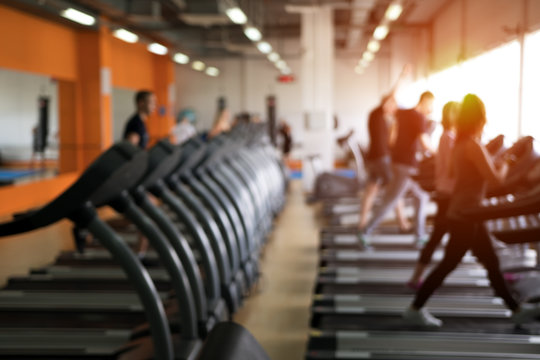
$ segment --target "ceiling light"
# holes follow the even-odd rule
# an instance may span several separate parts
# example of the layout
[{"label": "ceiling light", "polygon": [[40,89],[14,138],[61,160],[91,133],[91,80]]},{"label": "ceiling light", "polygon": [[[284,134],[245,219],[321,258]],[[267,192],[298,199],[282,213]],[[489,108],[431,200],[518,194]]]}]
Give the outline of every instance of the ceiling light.
[{"label": "ceiling light", "polygon": [[368,62],[372,61],[374,58],[374,54],[372,52],[366,51],[363,54],[362,59]]},{"label": "ceiling light", "polygon": [[138,41],[139,37],[135,34],[131,32],[124,29],[118,29],[113,32],[113,36],[119,39],[129,43],[135,43]]},{"label": "ceiling light", "polygon": [[148,50],[153,53],[159,55],[164,55],[168,53],[168,48],[158,43],[152,43],[148,45]]},{"label": "ceiling light", "polygon": [[96,19],[92,16],[72,8],[68,8],[68,9],[62,11],[61,14],[63,17],[78,23],[84,25],[90,26],[95,24]]},{"label": "ceiling light", "polygon": [[387,35],[389,31],[389,29],[387,25],[380,25],[374,30],[373,37],[377,40],[383,40]]},{"label": "ceiling light", "polygon": [[292,72],[290,68],[286,67],[287,68],[281,69],[281,73],[284,75],[290,75]]},{"label": "ceiling light", "polygon": [[173,57],[173,59],[176,63],[181,64],[185,64],[189,63],[189,57],[186,55],[182,53],[176,53]]},{"label": "ceiling light", "polygon": [[368,42],[367,48],[370,52],[375,53],[380,49],[380,43],[376,40],[372,40]]},{"label": "ceiling light", "polygon": [[206,70],[206,74],[210,76],[215,77],[219,75],[219,69],[218,69],[215,67],[208,67]]},{"label": "ceiling light", "polygon": [[268,55],[268,59],[272,62],[275,62],[279,60],[280,58],[279,54],[275,52],[273,52]]},{"label": "ceiling light", "polygon": [[366,67],[369,65],[369,61],[365,60],[366,59],[361,59],[359,62],[359,66]]},{"label": "ceiling light", "polygon": [[284,69],[287,68],[287,65],[285,61],[284,60],[280,60],[278,61],[277,61],[275,65],[276,65],[276,67],[280,69]]},{"label": "ceiling light", "polygon": [[243,11],[238,7],[234,7],[226,10],[226,14],[233,23],[242,25],[246,23],[247,22],[247,18]]},{"label": "ceiling light", "polygon": [[356,66],[354,70],[356,74],[360,75],[364,73],[364,67],[360,66]]},{"label": "ceiling light", "polygon": [[384,15],[386,19],[390,21],[394,21],[398,19],[404,9],[400,3],[392,3],[387,9]]},{"label": "ceiling light", "polygon": [[262,35],[260,31],[256,28],[251,26],[250,27],[246,27],[244,30],[244,34],[252,41],[256,42],[261,40],[262,39]]},{"label": "ceiling light", "polygon": [[258,50],[264,54],[267,54],[271,52],[272,50],[272,46],[267,42],[259,42],[257,45]]},{"label": "ceiling light", "polygon": [[205,69],[206,65],[201,61],[197,61],[199,60],[192,62],[192,68],[197,71],[203,71]]}]

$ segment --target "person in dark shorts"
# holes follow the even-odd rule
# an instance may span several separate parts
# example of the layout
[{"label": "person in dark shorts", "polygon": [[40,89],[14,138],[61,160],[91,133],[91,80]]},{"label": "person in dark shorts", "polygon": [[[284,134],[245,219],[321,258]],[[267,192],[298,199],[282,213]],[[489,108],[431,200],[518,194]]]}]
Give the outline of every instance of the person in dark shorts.
[{"label": "person in dark shorts", "polygon": [[146,125],[149,115],[154,112],[156,105],[156,100],[155,96],[151,91],[145,90],[141,90],[136,93],[135,97],[136,113],[130,118],[126,124],[123,135],[124,139],[129,141],[133,144],[142,148],[145,150],[148,144],[149,137]]},{"label": "person in dark shorts", "polygon": [[435,217],[433,230],[427,243],[424,245],[412,276],[408,283],[409,288],[417,289],[420,285],[421,278],[423,273],[430,261],[435,250],[448,230],[448,224],[446,214],[454,184],[453,178],[450,171],[450,164],[451,154],[455,140],[454,125],[459,109],[459,103],[451,101],[446,104],[443,108],[441,125],[443,126],[443,132],[440,138],[437,152],[435,156],[435,184],[437,209],[437,213]]},{"label": "person in dark shorts", "polygon": [[433,152],[429,143],[429,137],[426,131],[426,116],[432,112],[434,97],[431,92],[424,92],[415,108],[396,111],[396,117],[397,135],[391,151],[393,176],[386,188],[385,194],[380,205],[375,210],[372,217],[365,227],[359,229],[358,236],[359,242],[365,247],[370,246],[367,237],[379,224],[390,209],[394,207],[407,191],[412,191],[416,209],[415,224],[416,243],[423,243],[425,235],[425,209],[429,200],[428,194],[412,179],[417,167],[416,152],[419,143],[425,151]]},{"label": "person in dark shorts", "polygon": [[531,304],[518,304],[508,289],[499,267],[499,261],[493,247],[489,233],[482,221],[472,221],[463,214],[463,210],[480,205],[485,195],[488,183],[501,184],[504,180],[508,171],[508,158],[500,159],[496,165],[484,145],[480,143],[481,136],[486,120],[484,103],[475,95],[469,94],[463,99],[459,115],[456,121],[456,140],[452,154],[451,165],[455,180],[455,184],[448,208],[447,216],[449,223],[450,240],[446,246],[444,258],[429,275],[419,289],[413,302],[403,315],[404,319],[408,324],[435,328],[442,326],[442,321],[434,317],[423,306],[433,293],[442,283],[448,274],[454,270],[468,250],[472,252],[487,270],[491,286],[497,295],[503,299],[507,307],[513,312],[512,319],[515,323],[520,324],[531,321],[540,314],[540,306]]},{"label": "person in dark shorts", "polygon": [[[141,90],[136,93],[135,97],[136,113],[127,121],[124,131],[123,138],[134,145],[144,149],[147,147],[149,138],[146,123],[150,115],[155,111],[156,105],[156,100],[155,96],[151,91],[145,90]],[[143,260],[148,249],[148,240],[143,235],[139,233],[139,240],[137,252],[140,259]],[[151,198],[152,201],[156,202],[152,197]]]},{"label": "person in dark shorts", "polygon": [[[368,215],[373,205],[374,200],[382,186],[386,186],[393,177],[390,153],[390,137],[389,122],[393,121],[393,117],[397,107],[393,94],[390,94],[382,98],[381,104],[370,113],[368,121],[368,127],[370,139],[370,143],[369,148],[365,156],[366,168],[368,175],[367,183],[363,193],[360,210],[358,228],[363,229],[366,225]],[[396,204],[396,213],[400,227],[403,231],[407,231],[410,226],[404,215],[402,203]]]}]

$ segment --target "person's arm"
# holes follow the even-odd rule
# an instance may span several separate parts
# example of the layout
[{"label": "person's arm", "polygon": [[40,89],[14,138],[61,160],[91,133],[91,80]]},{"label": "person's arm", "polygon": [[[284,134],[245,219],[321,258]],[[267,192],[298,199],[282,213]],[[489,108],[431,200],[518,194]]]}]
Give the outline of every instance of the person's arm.
[{"label": "person's arm", "polygon": [[389,95],[394,96],[403,82],[406,76],[408,76],[411,71],[411,65],[409,64],[405,64],[396,82],[389,92]]},{"label": "person's arm", "polygon": [[490,155],[486,149],[477,141],[471,141],[468,143],[467,150],[470,158],[476,166],[485,179],[489,182],[495,185],[501,185],[506,177],[508,170],[508,163],[503,161],[497,169]]},{"label": "person's arm", "polygon": [[390,147],[394,147],[393,146],[395,143],[397,136],[398,130],[398,126],[397,119],[395,119],[391,122],[389,132],[389,137],[388,142]]},{"label": "person's arm", "polygon": [[350,129],[347,134],[346,134],[342,136],[337,138],[336,141],[339,146],[343,146],[349,139],[354,133],[354,129]]},{"label": "person's arm", "polygon": [[424,152],[428,152],[432,154],[436,153],[436,150],[432,147],[430,138],[428,134],[424,132],[424,133],[421,134],[419,140],[420,140],[420,144]]},{"label": "person's arm", "polygon": [[126,135],[125,139],[131,143],[136,146],[138,146],[140,141],[140,136],[138,133],[134,132],[130,132]]}]

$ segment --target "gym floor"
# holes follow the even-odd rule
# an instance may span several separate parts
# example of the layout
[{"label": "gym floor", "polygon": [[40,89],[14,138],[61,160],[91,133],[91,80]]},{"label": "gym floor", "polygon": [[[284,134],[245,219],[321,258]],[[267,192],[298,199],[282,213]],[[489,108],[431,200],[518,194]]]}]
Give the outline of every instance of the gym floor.
[{"label": "gym floor", "polygon": [[235,320],[249,329],[268,353],[271,359],[292,360],[300,359],[304,357],[309,329],[310,307],[317,270],[318,256],[317,248],[319,227],[312,208],[306,204],[301,180],[292,180],[290,186],[287,203],[284,210],[276,220],[274,230],[266,246],[261,263],[262,278],[259,287],[235,316]]}]

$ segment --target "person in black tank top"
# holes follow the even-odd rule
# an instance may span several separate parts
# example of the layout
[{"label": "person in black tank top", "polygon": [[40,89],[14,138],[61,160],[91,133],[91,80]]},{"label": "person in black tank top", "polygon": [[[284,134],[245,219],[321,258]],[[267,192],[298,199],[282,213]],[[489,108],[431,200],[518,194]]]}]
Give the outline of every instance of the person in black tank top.
[{"label": "person in black tank top", "polygon": [[397,134],[391,150],[393,176],[387,187],[384,195],[380,203],[374,210],[371,218],[366,225],[360,228],[357,235],[359,244],[365,248],[369,248],[369,236],[381,222],[389,210],[393,208],[403,197],[407,192],[411,192],[415,203],[415,226],[414,226],[416,242],[419,246],[425,242],[425,212],[429,196],[412,177],[417,170],[416,151],[420,147],[427,152],[433,152],[427,132],[426,118],[432,111],[434,96],[430,91],[422,93],[416,106],[411,109],[397,110],[396,117]]},{"label": "person in black tank top", "polygon": [[146,125],[146,122],[149,116],[155,111],[156,103],[155,95],[151,91],[145,90],[141,90],[136,93],[135,98],[136,112],[127,122],[124,131],[123,138],[136,146],[138,146],[145,150],[148,144],[149,137]]},{"label": "person in black tank top", "polygon": [[474,254],[487,270],[490,283],[497,295],[503,299],[507,307],[513,312],[512,320],[519,324],[530,321],[540,314],[540,308],[529,304],[519,305],[509,291],[499,268],[499,260],[493,248],[489,234],[483,222],[474,222],[468,219],[463,215],[462,211],[472,206],[479,206],[485,195],[487,183],[499,184],[503,182],[508,170],[508,164],[504,161],[495,165],[488,152],[480,142],[480,138],[486,121],[484,103],[476,96],[468,93],[463,100],[459,115],[456,121],[456,141],[451,161],[452,169],[454,173],[455,183],[447,213],[449,224],[450,240],[446,246],[444,258],[429,275],[418,291],[412,305],[404,312],[404,319],[412,325],[417,325],[429,327],[442,327],[442,321],[434,317],[425,309],[424,305],[432,294],[442,283],[448,274],[454,270],[468,250],[472,250]]},{"label": "person in black tank top", "polygon": [[[368,215],[372,208],[375,199],[381,186],[385,186],[389,183],[393,176],[390,152],[390,137],[389,120],[394,121],[393,117],[397,109],[397,105],[392,93],[383,98],[380,105],[369,113],[368,124],[368,129],[370,141],[368,150],[365,156],[365,165],[368,175],[367,183],[363,192],[361,202],[358,227],[361,230],[366,226]],[[411,226],[405,215],[402,200],[396,204],[395,210],[399,225],[401,231],[409,231]]]}]

